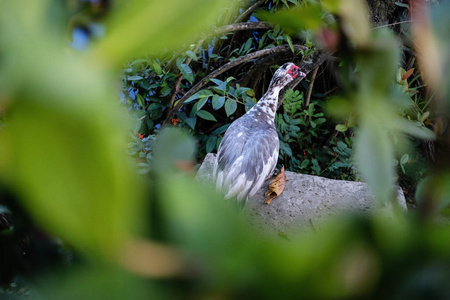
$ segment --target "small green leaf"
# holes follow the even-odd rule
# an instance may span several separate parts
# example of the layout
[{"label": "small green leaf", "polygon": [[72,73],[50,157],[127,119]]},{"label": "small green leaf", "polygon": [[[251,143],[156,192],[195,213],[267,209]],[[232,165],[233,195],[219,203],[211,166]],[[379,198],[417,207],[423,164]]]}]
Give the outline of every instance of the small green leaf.
[{"label": "small green leaf", "polygon": [[429,117],[430,113],[431,112],[427,111],[421,115],[419,119],[420,122],[423,122]]},{"label": "small green leaf", "polygon": [[209,153],[215,150],[216,145],[217,141],[217,137],[215,136],[210,136],[207,141],[206,146],[206,152]]},{"label": "small green leaf", "polygon": [[225,103],[225,110],[228,117],[234,113],[236,111],[237,107],[237,102],[232,99],[228,98]]},{"label": "small green leaf", "polygon": [[340,132],[344,132],[348,130],[347,126],[346,126],[342,124],[337,124],[335,128],[336,130]]},{"label": "small green leaf", "polygon": [[135,76],[130,76],[126,79],[129,81],[138,81],[143,79],[143,78],[142,76],[134,75]]},{"label": "small green leaf", "polygon": [[224,105],[225,101],[225,97],[223,96],[213,95],[212,100],[212,106],[214,110],[218,110],[219,109]]},{"label": "small green leaf", "polygon": [[195,76],[191,68],[186,64],[183,63],[178,66],[185,79],[186,79],[191,83],[193,83],[195,78]]},{"label": "small green leaf", "polygon": [[148,107],[148,109],[147,107],[148,112],[152,112],[152,111],[157,109],[160,108],[161,105],[158,103],[151,103]]},{"label": "small green leaf", "polygon": [[406,164],[409,160],[409,156],[408,154],[404,154],[401,158],[400,160],[400,164],[402,165]]},{"label": "small green leaf", "polygon": [[290,49],[291,49],[292,53],[295,53],[295,51],[292,40],[289,35],[284,35],[283,37],[289,45]]},{"label": "small green leaf", "polygon": [[252,46],[252,44],[253,38],[249,38],[244,45],[244,50],[245,52],[249,52],[251,50]]},{"label": "small green leaf", "polygon": [[210,97],[201,97],[199,101],[197,103],[197,110],[199,110],[205,105],[209,98]]},{"label": "small green leaf", "polygon": [[300,169],[303,169],[307,167],[309,163],[309,159],[304,159],[306,160],[303,160],[300,166]]},{"label": "small green leaf", "polygon": [[220,93],[224,93],[226,91],[227,83],[226,81],[222,81],[218,79],[213,78],[209,80],[213,82],[216,84],[216,87],[214,87],[214,91],[215,90]]},{"label": "small green leaf", "polygon": [[338,149],[341,151],[343,151],[348,148],[346,144],[344,142],[340,141],[338,141],[337,144]]},{"label": "small green leaf", "polygon": [[195,129],[195,127],[197,119],[195,118],[187,118],[185,121],[187,125],[193,129]]},{"label": "small green leaf", "polygon": [[185,104],[189,103],[200,98],[212,96],[214,94],[210,91],[208,90],[200,90],[200,91],[196,93],[184,101],[184,105]]},{"label": "small green leaf", "polygon": [[204,110],[199,110],[196,112],[196,116],[197,114],[200,118],[210,121],[215,121],[217,122],[216,118],[210,113]]},{"label": "small green leaf", "polygon": [[148,129],[151,130],[153,129],[154,124],[153,120],[152,120],[148,118],[146,120],[146,124]]},{"label": "small green leaf", "polygon": [[161,75],[162,74],[162,70],[161,66],[157,61],[153,61],[152,66],[153,64],[153,69],[157,75]]},{"label": "small green leaf", "polygon": [[199,60],[198,59],[197,55],[193,52],[194,51],[189,50],[185,52],[187,53],[186,54],[195,61]]},{"label": "small green leaf", "polygon": [[136,99],[139,105],[141,106],[145,106],[145,99],[139,94],[137,94],[136,97]]}]

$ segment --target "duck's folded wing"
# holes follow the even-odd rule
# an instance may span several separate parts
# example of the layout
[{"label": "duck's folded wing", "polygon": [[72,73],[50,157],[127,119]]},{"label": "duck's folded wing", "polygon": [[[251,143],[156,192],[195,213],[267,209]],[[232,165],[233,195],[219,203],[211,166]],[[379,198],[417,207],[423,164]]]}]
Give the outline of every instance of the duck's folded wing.
[{"label": "duck's folded wing", "polygon": [[252,196],[257,192],[264,182],[268,175],[272,173],[276,165],[278,157],[279,145],[277,133],[275,129],[266,127],[266,128],[254,131],[244,136],[224,137],[219,150],[214,170],[214,175],[217,189],[224,190],[227,198],[237,197],[239,201],[244,199],[248,196]]}]

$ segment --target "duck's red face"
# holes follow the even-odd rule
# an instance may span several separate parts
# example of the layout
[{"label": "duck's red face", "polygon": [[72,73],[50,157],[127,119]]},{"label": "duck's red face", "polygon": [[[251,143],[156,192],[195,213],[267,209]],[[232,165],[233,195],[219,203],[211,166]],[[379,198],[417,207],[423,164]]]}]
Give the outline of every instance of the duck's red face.
[{"label": "duck's red face", "polygon": [[299,70],[301,69],[295,65],[292,65],[288,71],[287,74],[289,74],[293,79],[297,77],[298,75],[302,77],[304,77],[307,75]]}]

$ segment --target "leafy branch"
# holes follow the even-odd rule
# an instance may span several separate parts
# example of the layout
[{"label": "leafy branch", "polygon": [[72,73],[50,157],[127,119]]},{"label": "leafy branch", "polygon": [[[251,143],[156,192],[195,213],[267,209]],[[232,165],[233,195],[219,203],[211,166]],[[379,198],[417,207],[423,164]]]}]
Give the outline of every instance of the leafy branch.
[{"label": "leafy branch", "polygon": [[[286,52],[291,51],[290,45],[282,45],[271,48],[260,50],[240,57],[218,68],[205,77],[200,81],[185,94],[184,94],[182,98],[176,102],[168,114],[164,122],[164,125],[167,125],[174,116],[177,111],[183,107],[184,102],[198,91],[207,84],[210,79],[215,78],[221,74],[239,65],[259,57],[275,53],[282,53]],[[302,45],[293,45],[295,51],[305,50],[307,48]]]}]

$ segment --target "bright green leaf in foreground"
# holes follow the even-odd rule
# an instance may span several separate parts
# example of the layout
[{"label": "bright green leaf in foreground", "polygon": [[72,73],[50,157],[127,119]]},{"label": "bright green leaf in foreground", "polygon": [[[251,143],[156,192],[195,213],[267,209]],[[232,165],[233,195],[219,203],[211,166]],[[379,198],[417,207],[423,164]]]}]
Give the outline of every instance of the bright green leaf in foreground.
[{"label": "bright green leaf in foreground", "polygon": [[101,60],[112,66],[120,67],[122,63],[132,55],[138,56],[161,51],[163,48],[181,46],[189,41],[188,38],[210,29],[210,25],[215,23],[220,13],[230,7],[229,1],[221,0],[214,1],[198,0],[167,0],[163,1],[153,0],[138,0],[134,1],[121,1],[116,5],[107,25],[108,30],[105,38],[100,41],[93,53],[96,60]]},{"label": "bright green leaf in foreground", "polygon": [[385,129],[381,124],[374,122],[364,122],[360,127],[357,133],[357,138],[355,144],[355,157],[359,171],[363,177],[370,185],[373,191],[381,202],[384,203],[392,199],[393,194],[394,164],[394,152],[388,135]]},{"label": "bright green leaf in foreground", "polygon": [[307,4],[297,6],[293,9],[286,9],[279,12],[275,14],[271,14],[266,12],[260,12],[259,14],[261,18],[268,21],[281,26],[283,28],[289,32],[297,32],[302,30],[309,29],[313,30],[318,29],[322,26],[322,10],[319,5],[313,2],[307,2]]},{"label": "bright green leaf in foreground", "polygon": [[[96,44],[91,54],[81,56],[67,51],[59,36],[54,34],[53,3],[47,0],[37,0],[26,4],[19,1],[0,2],[0,41],[2,57],[2,67],[0,71],[1,99],[9,99],[7,125],[0,133],[0,180],[21,197],[25,206],[48,232],[62,238],[79,249],[102,256],[115,255],[116,251],[135,229],[136,225],[141,219],[142,189],[135,167],[126,154],[127,136],[131,123],[127,118],[127,111],[118,104],[116,89],[116,74],[109,69],[121,66],[122,62],[131,57],[184,43],[189,34],[196,34],[216,20],[217,10],[225,2],[200,0],[190,1],[123,1],[117,4],[108,24],[107,37]],[[205,119],[216,120],[213,116],[204,110],[198,113]],[[127,80],[140,81],[142,76],[130,76]],[[100,60],[107,63],[107,68],[98,68]],[[153,66],[158,74],[160,66],[154,61]],[[138,98],[141,106],[144,99]],[[192,80],[188,72],[185,77]]]}]

